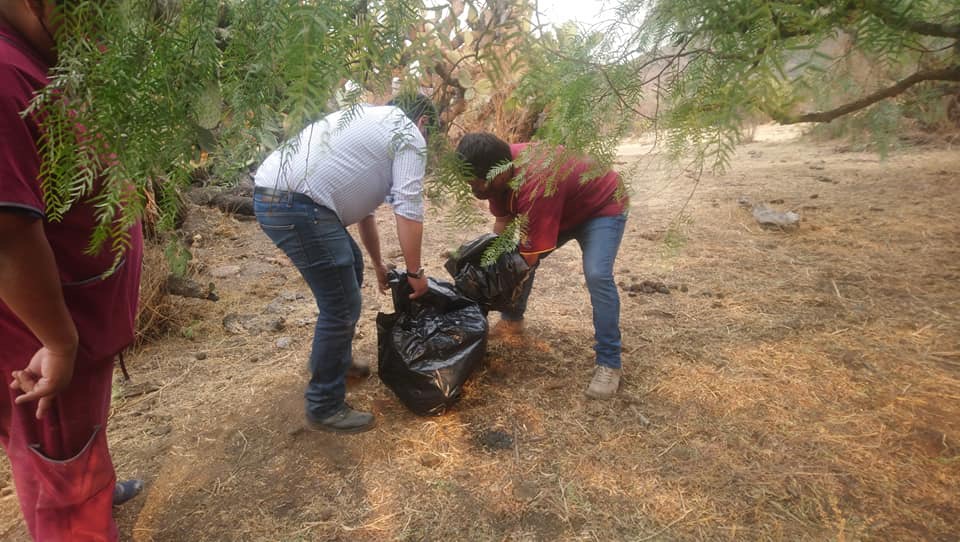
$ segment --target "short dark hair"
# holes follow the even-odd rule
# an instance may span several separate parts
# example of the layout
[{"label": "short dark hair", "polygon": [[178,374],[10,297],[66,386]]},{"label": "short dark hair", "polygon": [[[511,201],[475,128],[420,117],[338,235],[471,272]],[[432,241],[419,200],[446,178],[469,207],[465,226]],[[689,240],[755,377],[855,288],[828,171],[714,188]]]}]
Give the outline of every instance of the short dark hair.
[{"label": "short dark hair", "polygon": [[456,152],[460,159],[464,161],[472,171],[474,178],[487,180],[487,175],[492,168],[513,159],[509,144],[491,133],[485,132],[466,133],[461,139],[457,147]]},{"label": "short dark hair", "polygon": [[427,128],[428,134],[433,133],[439,130],[439,117],[437,109],[433,102],[425,95],[418,93],[404,93],[396,96],[386,104],[400,108],[410,120],[416,124],[422,116],[428,117]]}]

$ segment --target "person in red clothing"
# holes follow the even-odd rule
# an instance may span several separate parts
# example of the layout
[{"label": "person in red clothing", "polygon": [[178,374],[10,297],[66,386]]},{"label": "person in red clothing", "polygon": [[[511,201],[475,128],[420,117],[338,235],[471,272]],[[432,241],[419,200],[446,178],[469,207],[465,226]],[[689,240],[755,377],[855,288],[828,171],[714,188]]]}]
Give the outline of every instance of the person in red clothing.
[{"label": "person in red clothing", "polygon": [[116,254],[106,247],[95,255],[85,254],[97,220],[90,200],[80,200],[57,222],[47,220],[41,184],[38,145],[41,127],[33,116],[21,116],[35,92],[48,84],[46,72],[56,61],[57,3],[40,0],[0,0],[0,346],[0,378],[9,383],[6,394],[0,392],[0,441],[10,461],[20,506],[32,538],[43,541],[117,541],[118,533],[112,515],[112,505],[122,503],[139,492],[143,484],[136,480],[117,483],[104,432],[110,404],[114,357],[133,341],[142,255],[142,236],[139,224],[130,231],[130,245],[114,271]]},{"label": "person in red clothing", "polygon": [[[582,250],[583,270],[592,305],[595,340],[596,368],[585,394],[594,399],[607,399],[613,396],[619,387],[621,372],[621,338],[619,325],[620,303],[613,268],[624,231],[629,203],[618,173],[612,170],[596,171],[592,160],[573,155],[562,148],[535,144],[509,144],[490,133],[468,133],[461,139],[456,150],[471,172],[469,183],[475,197],[489,201],[489,208],[495,219],[494,232],[498,234],[517,216],[526,216],[526,232],[520,243],[519,252],[531,267],[530,276],[515,308],[501,314],[500,328],[513,333],[520,333],[537,263],[570,239],[576,239]],[[488,180],[490,170],[508,162],[510,167]],[[517,188],[511,188],[511,180],[518,178],[522,181]]]}]

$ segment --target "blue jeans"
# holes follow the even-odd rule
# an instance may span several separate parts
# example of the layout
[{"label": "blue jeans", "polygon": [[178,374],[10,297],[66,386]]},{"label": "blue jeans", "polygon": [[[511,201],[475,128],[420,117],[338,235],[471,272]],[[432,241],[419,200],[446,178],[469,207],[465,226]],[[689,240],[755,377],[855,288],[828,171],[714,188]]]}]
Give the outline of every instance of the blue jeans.
[{"label": "blue jeans", "polygon": [[[614,216],[599,217],[588,220],[573,230],[560,233],[557,244],[558,248],[572,239],[576,239],[581,248],[583,271],[592,304],[596,359],[597,364],[616,369],[621,368],[621,337],[619,324],[620,304],[617,286],[614,279],[613,268],[625,228],[626,214]],[[514,309],[500,314],[504,320],[518,321],[523,319],[535,276],[536,266],[526,283]]]},{"label": "blue jeans", "polygon": [[311,378],[305,393],[307,417],[317,421],[336,413],[344,404],[346,388],[346,372],[352,361],[352,342],[361,307],[361,288],[363,277],[363,260],[359,248],[333,211],[314,203],[308,196],[289,192],[275,192],[264,193],[258,189],[254,195],[254,209],[259,225],[274,244],[286,253],[313,292],[319,312],[315,328],[309,363]]}]

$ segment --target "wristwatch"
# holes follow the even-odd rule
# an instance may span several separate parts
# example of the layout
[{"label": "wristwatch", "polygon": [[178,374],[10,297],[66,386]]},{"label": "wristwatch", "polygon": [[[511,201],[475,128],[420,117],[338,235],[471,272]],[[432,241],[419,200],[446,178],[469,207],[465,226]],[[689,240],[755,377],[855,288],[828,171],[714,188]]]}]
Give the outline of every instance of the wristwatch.
[{"label": "wristwatch", "polygon": [[407,276],[410,277],[417,279],[422,279],[425,275],[425,268],[421,267],[415,272],[413,272],[407,271]]}]

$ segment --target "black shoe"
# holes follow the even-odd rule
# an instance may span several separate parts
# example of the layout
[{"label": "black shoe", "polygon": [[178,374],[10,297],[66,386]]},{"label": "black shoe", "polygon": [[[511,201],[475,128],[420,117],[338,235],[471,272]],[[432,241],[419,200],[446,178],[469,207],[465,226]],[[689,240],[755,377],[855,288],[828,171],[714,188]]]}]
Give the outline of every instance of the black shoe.
[{"label": "black shoe", "polygon": [[318,431],[340,433],[358,433],[367,431],[371,429],[375,426],[375,420],[372,414],[355,410],[345,403],[338,412],[328,417],[318,420],[312,420],[308,413],[306,420],[308,429]]},{"label": "black shoe", "polygon": [[144,484],[142,480],[133,479],[131,480],[120,481],[115,484],[112,503],[114,507],[122,505],[138,495],[142,491]]},{"label": "black shoe", "polygon": [[348,378],[364,379],[370,376],[371,372],[370,368],[368,364],[359,364],[354,360],[349,367],[346,374]]}]

